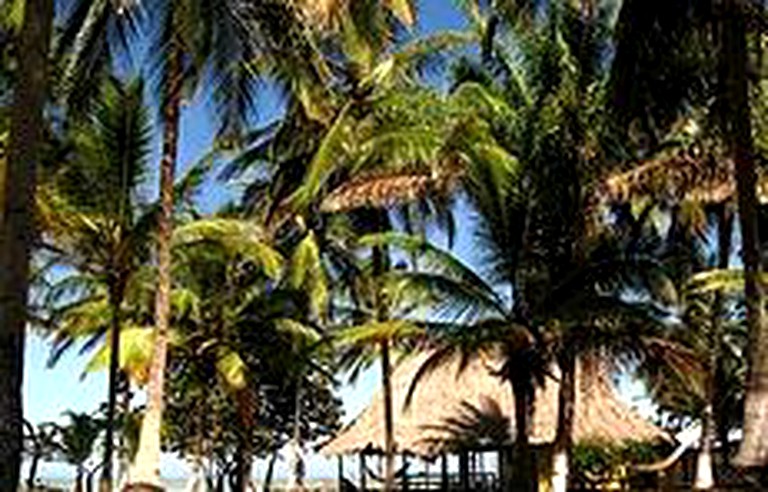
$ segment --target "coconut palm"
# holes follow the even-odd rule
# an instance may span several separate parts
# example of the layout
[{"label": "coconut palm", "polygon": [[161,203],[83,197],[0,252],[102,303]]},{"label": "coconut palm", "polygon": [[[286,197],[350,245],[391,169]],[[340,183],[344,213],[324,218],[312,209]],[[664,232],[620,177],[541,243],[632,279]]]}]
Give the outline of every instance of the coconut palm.
[{"label": "coconut palm", "polygon": [[234,403],[240,428],[237,441],[235,487],[242,491],[250,479],[254,434],[257,428],[262,385],[284,384],[287,378],[297,384],[321,369],[318,354],[321,321],[326,317],[328,289],[317,246],[312,232],[286,246],[294,248],[283,257],[273,246],[267,231],[254,220],[223,216],[198,220],[182,226],[177,231],[176,238],[180,259],[177,269],[180,289],[191,302],[187,315],[178,320],[184,346],[192,358],[208,357],[216,362],[212,365],[223,378],[224,388]]},{"label": "coconut palm", "polygon": [[30,465],[26,481],[26,486],[28,490],[34,490],[36,483],[38,468],[41,461],[47,461],[51,460],[56,450],[56,426],[52,423],[44,423],[34,426],[25,421],[25,426],[28,430],[26,438],[28,443],[26,447],[26,453],[30,461]]},{"label": "coconut palm", "polygon": [[[484,304],[496,318],[498,338],[494,338],[490,329],[485,332],[485,350],[498,349],[507,335],[513,342],[506,346],[508,359],[522,368],[535,351],[542,357],[551,352],[562,373],[561,415],[555,456],[562,462],[570,441],[573,402],[572,379],[576,360],[574,349],[585,352],[597,349],[596,344],[610,341],[573,301],[580,300],[606,315],[617,309],[613,319],[625,317],[635,310],[618,300],[616,279],[629,275],[618,266],[637,270],[639,259],[623,256],[604,256],[605,263],[595,260],[606,253],[616,254],[599,241],[589,247],[586,213],[588,186],[602,163],[609,160],[599,144],[606,124],[590,108],[601,100],[599,58],[592,59],[568,27],[572,10],[555,11],[542,26],[528,23],[523,32],[512,32],[509,39],[496,39],[513,57],[499,47],[494,62],[506,76],[496,83],[476,67],[468,66],[452,97],[457,107],[476,109],[476,119],[451,136],[454,147],[462,150],[458,183],[462,184],[481,218],[479,241],[491,262],[484,276],[506,285],[510,293],[500,295],[489,285],[496,301]],[[526,400],[530,402],[536,376],[526,370],[506,374],[508,378],[518,377],[516,401],[518,451],[526,455]],[[636,353],[641,344],[625,344],[632,336],[628,331],[626,340],[612,347]],[[519,474],[515,487],[533,487],[534,480]],[[471,128],[490,128],[490,138],[478,138]],[[560,488],[564,487],[567,468],[554,476]],[[370,190],[370,181],[351,188]],[[559,343],[543,343],[545,339],[553,339]],[[599,36],[589,42],[599,44]],[[653,326],[652,318],[643,317]]]},{"label": "coconut palm", "polygon": [[[765,330],[763,322],[758,279],[760,270],[757,228],[756,170],[752,137],[747,67],[749,27],[764,20],[765,8],[737,0],[718,2],[690,2],[683,0],[666,5],[663,10],[650,9],[638,2],[625,2],[620,13],[614,91],[619,110],[634,118],[640,109],[653,116],[676,111],[691,100],[688,94],[673,90],[664,93],[664,80],[674,80],[676,87],[697,89],[698,94],[716,100],[714,115],[721,127],[727,154],[733,159],[738,195],[738,208],[742,242],[741,253],[746,272],[745,285],[748,330],[753,341],[749,362],[750,366],[744,425],[745,436],[737,462],[745,466],[763,466],[768,460],[768,451],[759,444],[765,440],[766,426],[760,415],[768,392],[764,387],[766,379]],[[660,63],[657,58],[649,65],[648,53],[660,53],[652,48],[657,41],[675,49],[662,51],[675,63]],[[656,69],[661,66],[680,68],[692,83],[678,83],[679,79]],[[710,80],[717,80],[715,91],[707,91]],[[664,103],[658,106],[648,104],[649,97]],[[718,36],[710,36],[712,32],[723,33]],[[677,42],[665,43],[673,38]],[[665,132],[663,124],[658,127]]]},{"label": "coconut palm", "polygon": [[278,2],[269,2],[245,6],[222,3],[211,5],[204,2],[171,1],[162,3],[156,12],[159,23],[153,51],[158,60],[163,128],[163,150],[160,166],[161,211],[158,220],[158,276],[155,323],[157,332],[148,388],[148,408],[142,427],[139,451],[136,456],[134,477],[137,482],[157,484],[160,448],[159,435],[162,414],[163,382],[170,314],[172,213],[174,204],[173,193],[181,104],[184,91],[194,92],[196,87],[213,86],[223,135],[236,136],[242,122],[254,99],[253,69],[247,65],[258,60],[258,71],[269,69],[278,74],[304,74],[311,79],[319,76],[315,64],[306,62],[318,59],[311,44],[305,41],[305,32],[292,6]]},{"label": "coconut palm", "polygon": [[2,186],[2,205],[0,209],[0,262],[3,274],[0,280],[0,351],[0,436],[0,481],[11,490],[17,487],[19,480],[23,434],[22,427],[22,397],[21,388],[29,280],[30,260],[34,240],[32,222],[36,169],[41,161],[44,131],[44,107],[48,91],[48,54],[53,22],[53,2],[49,0],[35,0],[24,3],[24,15],[15,38],[17,49],[17,68],[14,79],[7,158],[4,163]]},{"label": "coconut palm", "polygon": [[[103,479],[110,482],[114,438],[115,416],[120,355],[123,301],[134,274],[149,256],[150,235],[153,227],[154,211],[142,206],[139,197],[148,173],[149,129],[148,116],[143,104],[143,82],[137,81],[126,84],[110,77],[103,84],[98,98],[88,116],[71,124],[71,145],[65,165],[50,171],[40,186],[38,209],[43,229],[43,242],[48,243],[47,260],[58,268],[70,268],[73,274],[57,280],[47,294],[53,324],[57,324],[56,316],[70,315],[58,333],[57,352],[61,353],[75,340],[73,330],[84,327],[72,326],[72,300],[63,298],[75,296],[80,307],[107,307],[108,323],[88,327],[97,339],[108,334],[110,340],[109,389]],[[78,284],[81,289],[82,296],[77,296]]]},{"label": "coconut palm", "polygon": [[[668,215],[671,224],[666,233],[668,247],[662,255],[678,284],[686,285],[690,279],[701,275],[710,276],[706,269],[728,269],[732,252],[732,203],[736,190],[733,176],[732,161],[718,152],[715,140],[703,138],[701,128],[693,119],[685,118],[681,132],[673,133],[662,146],[662,151],[626,172],[611,174],[600,188],[600,200],[608,200],[615,205],[635,207],[643,201],[650,202],[645,209],[659,215]],[[721,292],[705,296],[691,295],[690,289],[678,287],[687,296],[680,296],[681,310],[698,315],[684,318],[689,325],[690,334],[696,334],[697,340],[680,341],[696,350],[705,369],[703,428],[695,484],[697,489],[711,489],[714,485],[711,452],[714,438],[715,422],[719,416],[715,412],[716,377],[720,370],[719,348],[725,336],[723,304],[725,300]],[[712,230],[716,238],[716,263],[705,261],[703,251],[707,233]]]},{"label": "coconut palm", "polygon": [[[300,91],[294,98],[284,119],[278,123],[254,132],[252,144],[227,168],[226,178],[237,177],[259,165],[264,172],[246,189],[245,202],[247,209],[261,211],[261,216],[277,230],[298,229],[297,234],[304,235],[308,229],[315,237],[332,276],[348,279],[361,270],[349,248],[350,224],[363,224],[366,217],[374,217],[384,229],[388,220],[384,213],[354,214],[354,218],[335,213],[349,206],[342,184],[349,175],[372,171],[392,175],[421,183],[431,189],[442,188],[453,174],[438,164],[450,162],[449,157],[436,161],[440,153],[435,145],[428,156],[410,153],[414,146],[412,142],[440,140],[445,143],[449,137],[442,129],[450,126],[438,116],[450,114],[450,124],[455,124],[459,113],[454,107],[452,114],[441,107],[443,100],[436,91],[420,90],[416,85],[418,67],[445,47],[456,46],[466,42],[467,36],[453,33],[423,38],[393,46],[386,34],[391,28],[391,21],[375,11],[369,20],[356,10],[371,7],[363,3],[349,3],[355,22],[372,23],[377,29],[363,29],[351,23],[341,25],[340,49],[344,68],[339,75],[341,88],[320,107],[306,104]],[[376,258],[364,275],[371,282],[389,268],[386,253],[375,247],[372,256]],[[391,444],[386,452],[389,474],[385,486],[392,487],[393,455]],[[378,121],[387,126],[388,135],[369,131],[369,127]],[[375,317],[382,325],[388,322],[385,307],[379,302],[380,309]],[[429,118],[427,110],[417,112],[410,107],[414,102],[435,111]],[[421,173],[412,179],[408,175],[417,161]],[[388,346],[381,362],[388,368]],[[376,346],[382,348],[390,344],[379,340]],[[431,170],[437,170],[438,178],[432,178]],[[294,224],[288,221],[288,217],[298,217]],[[383,370],[385,380],[390,372]],[[408,115],[421,118],[408,120]],[[353,326],[361,320],[350,321]],[[374,322],[374,317],[363,320]],[[329,212],[321,216],[318,211]]]},{"label": "coconut palm", "polygon": [[64,414],[69,422],[65,425],[56,424],[58,437],[57,442],[58,453],[62,459],[76,468],[74,487],[76,492],[83,492],[83,483],[89,473],[86,464],[95,451],[95,446],[99,437],[104,429],[104,421],[89,414],[68,411]]}]

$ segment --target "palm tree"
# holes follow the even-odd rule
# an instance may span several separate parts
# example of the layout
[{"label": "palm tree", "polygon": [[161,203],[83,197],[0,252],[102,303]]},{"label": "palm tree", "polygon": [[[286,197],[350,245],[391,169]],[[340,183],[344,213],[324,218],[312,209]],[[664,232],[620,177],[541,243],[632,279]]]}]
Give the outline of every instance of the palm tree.
[{"label": "palm tree", "polygon": [[0,269],[3,273],[0,283],[0,368],[0,441],[0,481],[7,490],[15,490],[19,481],[23,435],[22,426],[22,398],[21,387],[25,338],[30,259],[34,238],[31,218],[36,184],[36,170],[41,160],[44,130],[44,107],[48,92],[48,55],[53,19],[53,2],[49,0],[33,0],[25,3],[25,13],[17,39],[17,62],[11,116],[8,157],[3,170],[2,187],[2,205],[0,209]]},{"label": "palm tree", "polygon": [[[50,172],[41,185],[38,209],[43,228],[43,241],[49,243],[48,254],[51,265],[73,269],[74,275],[57,282],[58,286],[50,291],[51,304],[57,304],[57,293],[66,294],[80,282],[85,291],[85,298],[76,301],[81,308],[88,297],[103,301],[109,312],[109,324],[93,327],[97,339],[107,333],[110,339],[109,388],[104,464],[102,475],[103,485],[111,488],[117,391],[119,372],[123,302],[135,273],[149,256],[150,235],[153,227],[154,211],[141,208],[138,198],[148,172],[149,134],[148,116],[143,104],[143,83],[139,80],[126,84],[112,78],[104,82],[98,99],[87,117],[72,124],[70,157],[65,165]],[[59,354],[73,341],[71,325],[59,333],[62,346],[58,350]],[[67,316],[67,306],[51,305],[54,325],[58,316]]]},{"label": "palm tree", "polygon": [[44,423],[34,426],[25,421],[25,425],[29,431],[26,437],[29,443],[26,449],[27,454],[30,460],[30,465],[26,482],[27,489],[31,491],[35,489],[38,469],[39,464],[41,460],[46,461],[51,460],[56,449],[55,443],[56,431],[55,423]]},{"label": "palm tree", "polygon": [[[181,342],[191,358],[210,357],[226,391],[232,399],[240,425],[237,439],[235,488],[243,491],[251,478],[254,433],[258,424],[259,407],[262,403],[261,386],[268,383],[272,373],[280,385],[287,379],[296,385],[297,399],[299,383],[315,371],[323,371],[319,357],[320,322],[326,317],[328,295],[325,274],[313,234],[307,233],[298,242],[290,241],[286,260],[275,248],[266,230],[256,220],[223,216],[196,220],[177,229],[176,238],[180,260],[176,268],[179,279],[179,292],[189,300],[188,314],[177,321],[185,341]],[[300,427],[294,422],[295,435],[300,437]]]},{"label": "palm tree", "polygon": [[[254,142],[227,168],[226,177],[234,177],[257,164],[263,166],[265,178],[257,179],[246,191],[245,201],[248,208],[258,210],[273,228],[289,227],[286,217],[297,216],[298,234],[304,235],[308,229],[315,236],[327,263],[343,278],[361,270],[354,266],[356,259],[347,254],[350,222],[361,223],[359,218],[348,221],[337,212],[349,206],[350,198],[346,197],[343,184],[349,175],[358,171],[356,164],[364,171],[375,171],[392,174],[407,179],[416,158],[421,169],[415,180],[429,187],[450,180],[451,172],[444,173],[439,163],[449,163],[449,149],[442,153],[436,144],[426,155],[409,154],[413,142],[441,140],[444,144],[450,138],[442,129],[450,125],[439,118],[427,117],[428,111],[416,112],[409,105],[417,103],[441,114],[450,114],[441,108],[442,99],[436,91],[420,90],[415,83],[418,66],[446,47],[464,44],[470,37],[453,33],[418,39],[391,48],[387,33],[392,29],[391,20],[382,12],[374,10],[370,16],[357,9],[370,9],[371,5],[356,2],[348,4],[354,21],[367,25],[366,29],[351,23],[342,24],[341,49],[345,66],[341,86],[349,89],[333,95],[320,107],[308,105],[300,92],[294,98],[283,121],[254,133]],[[388,268],[389,260],[379,246],[369,253],[374,260],[364,275],[372,286]],[[391,328],[385,303],[368,295],[367,300],[378,305],[370,318],[351,320],[352,326],[363,320],[386,330]],[[384,385],[388,389],[390,344],[395,340],[376,338],[376,347],[381,348]],[[391,434],[392,422],[388,417],[387,476],[386,487],[393,487],[394,459]],[[380,120],[390,133],[365,131],[369,126]],[[378,224],[389,222],[384,213],[373,212]],[[449,122],[453,125],[458,118],[458,111],[452,111]],[[365,345],[375,339],[371,338],[365,342],[358,340],[351,345]],[[428,173],[435,169],[440,177],[434,180]],[[320,220],[318,210],[330,213]],[[420,116],[419,120],[408,120],[407,116]],[[446,154],[445,160],[433,159]],[[374,287],[372,292],[380,291],[380,287]],[[391,402],[385,406],[391,410]]]},{"label": "palm tree", "polygon": [[724,133],[727,147],[735,162],[740,228],[742,241],[741,248],[745,274],[744,291],[746,306],[746,319],[750,341],[750,352],[748,356],[748,371],[744,412],[744,435],[741,447],[735,461],[745,467],[764,467],[768,462],[768,450],[763,444],[768,437],[768,422],[764,417],[764,409],[768,404],[768,350],[765,346],[768,340],[762,302],[762,292],[759,278],[761,270],[757,223],[758,203],[756,193],[757,181],[749,98],[749,84],[747,73],[748,53],[746,26],[746,3],[734,0],[725,0],[722,23],[723,35],[720,59],[720,80],[724,93],[723,102],[731,113],[725,124]]},{"label": "palm tree", "polygon": [[104,429],[104,422],[86,413],[77,413],[69,411],[64,414],[69,420],[68,425],[57,425],[58,436],[57,443],[58,452],[65,461],[76,468],[76,474],[74,484],[76,492],[83,492],[83,483],[88,473],[86,463],[94,453],[97,440]]},{"label": "palm tree", "polygon": [[393,270],[389,266],[391,259],[385,255],[388,249],[384,243],[370,245],[370,258],[357,268],[354,283],[347,294],[349,302],[354,306],[352,316],[344,320],[345,325],[335,330],[332,335],[334,343],[343,349],[340,366],[351,368],[354,374],[358,374],[364,368],[370,365],[378,357],[380,361],[383,393],[385,430],[383,451],[385,459],[384,489],[390,491],[395,489],[395,474],[394,461],[395,453],[393,407],[391,379],[393,360],[398,349],[405,349],[423,334],[423,329],[401,318],[404,307],[387,282],[387,275]]},{"label": "palm tree", "polygon": [[217,102],[222,136],[235,137],[254,98],[253,70],[247,65],[256,61],[279,74],[306,74],[310,78],[317,78],[314,64],[305,61],[317,60],[313,48],[306,40],[306,33],[292,7],[281,3],[266,3],[240,8],[225,4],[192,3],[174,1],[163,3],[158,11],[159,24],[153,52],[158,59],[163,129],[163,148],[160,166],[160,184],[161,208],[159,216],[157,249],[158,275],[155,323],[156,327],[155,346],[147,391],[148,405],[142,427],[139,450],[136,456],[133,476],[137,483],[157,484],[159,477],[160,429],[162,417],[164,373],[167,350],[170,313],[172,216],[174,204],[173,193],[182,93],[210,83]]},{"label": "palm tree", "polygon": [[[741,249],[745,272],[746,317],[752,350],[749,360],[749,377],[744,424],[745,433],[737,462],[746,467],[764,466],[768,461],[768,451],[760,445],[768,431],[759,413],[766,405],[766,379],[765,332],[761,306],[761,294],[758,280],[760,269],[757,229],[757,201],[755,195],[756,176],[752,135],[747,70],[748,28],[753,20],[760,22],[766,16],[762,6],[755,7],[739,0],[728,0],[721,2],[691,2],[680,0],[657,10],[635,1],[624,3],[619,19],[614,93],[619,109],[634,118],[641,109],[662,123],[658,128],[665,132],[664,120],[659,115],[669,117],[670,110],[677,111],[686,103],[714,96],[716,106],[713,114],[723,133],[726,148],[734,163],[734,171],[738,192],[738,208],[742,242]],[[661,51],[674,63],[665,63],[648,59],[647,53],[660,53],[652,48],[657,41],[675,49]],[[674,90],[664,93],[664,80],[674,80],[676,86],[697,90],[693,95]],[[683,68],[674,78],[655,69],[660,66]],[[708,92],[708,79],[717,81],[716,90]],[[649,96],[664,103],[651,106],[647,104]],[[691,83],[680,83],[680,75],[687,77]],[[714,53],[714,59],[705,57],[706,53]],[[711,33],[723,33],[717,37]]]},{"label": "palm tree", "polygon": [[[718,151],[716,143],[712,139],[702,138],[701,126],[692,118],[684,118],[681,131],[673,132],[662,145],[662,151],[628,171],[610,174],[599,191],[600,200],[610,202],[620,207],[650,200],[652,205],[645,207],[650,214],[669,215],[672,224],[666,233],[668,246],[661,256],[678,284],[701,283],[700,276],[709,277],[718,272],[704,269],[728,270],[732,251],[732,202],[736,191],[731,167],[733,162]],[[696,334],[694,340],[684,338],[681,342],[690,347],[698,354],[705,369],[703,429],[699,450],[695,487],[701,490],[714,488],[711,451],[713,445],[716,420],[721,420],[715,409],[716,380],[723,366],[720,352],[726,332],[722,330],[725,324],[723,308],[725,301],[723,292],[707,292],[704,297],[684,287],[679,289],[686,295],[678,296],[682,312],[699,313],[685,320],[689,325],[690,335]],[[703,257],[704,236],[709,230],[709,215],[717,238],[717,261],[708,265]]]}]

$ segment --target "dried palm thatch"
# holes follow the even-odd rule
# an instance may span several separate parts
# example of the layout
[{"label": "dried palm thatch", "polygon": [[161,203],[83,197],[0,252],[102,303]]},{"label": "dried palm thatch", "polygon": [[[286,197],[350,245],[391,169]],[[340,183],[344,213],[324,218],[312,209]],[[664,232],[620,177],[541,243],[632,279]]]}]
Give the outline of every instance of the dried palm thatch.
[{"label": "dried palm thatch", "polygon": [[[426,376],[416,387],[410,407],[404,407],[406,396],[414,376],[429,355],[422,354],[402,362],[392,374],[395,452],[407,452],[427,458],[432,458],[443,452],[450,452],[462,446],[489,446],[513,442],[514,410],[511,388],[491,372],[499,361],[472,360],[464,371],[458,372],[460,362],[458,358]],[[668,440],[667,434],[647,421],[618,399],[607,371],[598,364],[578,363],[574,432],[576,441],[598,439],[616,442],[628,440]],[[351,454],[361,452],[381,452],[384,448],[383,401],[379,390],[370,405],[349,425],[321,449],[325,455]],[[543,388],[538,389],[534,409],[531,442],[536,445],[552,443],[556,433],[558,401],[558,382],[549,377]]]},{"label": "dried palm thatch", "polygon": [[456,170],[436,173],[408,173],[381,175],[364,175],[349,181],[343,184],[331,192],[321,203],[321,211],[334,213],[347,211],[357,208],[365,207],[384,208],[416,201],[427,197],[447,195],[457,184],[460,175]]},{"label": "dried palm thatch", "polygon": [[[733,160],[710,154],[684,151],[669,155],[664,155],[645,162],[628,171],[611,175],[598,186],[597,194],[599,200],[615,202],[627,202],[640,197],[649,197],[677,203],[683,201],[693,201],[701,203],[721,203],[729,200],[736,195],[736,186]],[[768,202],[768,177],[761,172],[758,176],[758,196],[761,202]]]}]

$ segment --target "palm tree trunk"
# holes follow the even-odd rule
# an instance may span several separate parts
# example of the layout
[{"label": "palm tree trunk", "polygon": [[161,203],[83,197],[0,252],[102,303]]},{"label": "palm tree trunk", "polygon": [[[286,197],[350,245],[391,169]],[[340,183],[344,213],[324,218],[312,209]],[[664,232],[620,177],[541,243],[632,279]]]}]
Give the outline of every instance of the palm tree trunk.
[{"label": "palm tree trunk", "polygon": [[575,387],[576,357],[567,349],[558,359],[558,364],[560,372],[560,381],[558,393],[558,416],[555,441],[553,448],[553,460],[552,465],[551,488],[552,492],[566,492],[568,484],[569,462],[569,455],[572,444],[575,402],[576,398]]},{"label": "palm tree trunk", "polygon": [[506,488],[507,492],[535,492],[538,487],[535,466],[529,440],[531,430],[532,398],[528,386],[528,382],[522,381],[512,381],[512,387],[515,413],[514,432],[515,439],[511,462],[511,476]]},{"label": "palm tree trunk", "polygon": [[111,492],[113,485],[113,477],[114,433],[116,422],[117,390],[119,371],[120,349],[120,307],[122,303],[122,287],[118,285],[110,290],[111,322],[110,345],[110,361],[108,381],[108,399],[106,421],[106,429],[103,468],[99,483],[99,492]]},{"label": "palm tree trunk", "polygon": [[29,282],[29,260],[34,238],[31,216],[36,186],[35,174],[40,157],[44,123],[44,108],[47,91],[48,52],[52,27],[53,0],[28,0],[25,4],[25,14],[18,40],[18,64],[11,117],[9,152],[4,174],[0,180],[3,184],[0,223],[0,334],[0,491],[15,491],[19,482],[20,474],[23,433],[22,385],[25,341],[26,316]]},{"label": "palm tree trunk", "polygon": [[750,467],[765,466],[768,462],[768,334],[764,326],[761,302],[762,295],[759,281],[760,263],[757,221],[756,173],[753,148],[747,73],[747,53],[745,7],[743,0],[723,0],[721,63],[721,82],[729,118],[724,118],[727,143],[735,162],[742,244],[742,257],[745,275],[746,320],[750,345],[749,363],[746,390],[743,436],[741,447],[735,461],[740,466]]},{"label": "palm tree trunk", "polygon": [[117,484],[119,490],[123,490],[121,487],[129,481],[130,462],[131,458],[129,449],[128,438],[126,431],[126,427],[130,415],[131,405],[130,381],[126,377],[125,382],[125,386],[122,391],[122,397],[120,407],[120,412],[122,415],[123,428],[118,438],[118,461]]},{"label": "palm tree trunk", "polygon": [[295,397],[293,438],[291,445],[292,449],[291,460],[291,482],[289,485],[289,490],[296,491],[304,490],[304,485],[303,481],[304,475],[304,466],[302,454],[301,429],[301,412],[302,382],[300,377],[296,383]]},{"label": "palm tree trunk", "polygon": [[83,481],[85,477],[85,472],[82,466],[78,465],[75,478],[75,483],[73,488],[73,492],[83,492],[84,488],[83,487]]},{"label": "palm tree trunk", "polygon": [[255,423],[254,418],[256,411],[256,396],[254,391],[247,386],[237,392],[236,401],[239,426],[238,442],[235,459],[236,460],[235,475],[235,492],[246,492],[248,486],[250,482],[253,462],[252,435]]},{"label": "palm tree trunk", "polygon": [[279,454],[279,450],[275,449],[271,455],[265,475],[264,481],[263,492],[270,492],[274,471],[275,465]]},{"label": "palm tree trunk", "polygon": [[394,491],[395,481],[394,445],[393,412],[391,378],[390,348],[388,340],[381,341],[381,359],[382,381],[384,404],[385,436],[385,475],[384,492]]},{"label": "palm tree trunk", "polygon": [[[722,316],[723,298],[719,291],[715,296],[712,308],[711,330],[709,344],[710,354],[708,364],[708,371],[705,391],[706,395],[705,407],[702,417],[702,432],[696,466],[696,474],[693,487],[698,490],[711,490],[715,485],[712,451],[713,443],[717,432],[715,409],[717,371],[723,335],[722,328]],[[718,205],[718,269],[728,269],[731,250],[732,224],[732,217],[727,204]]]},{"label": "palm tree trunk", "polygon": [[160,199],[161,209],[158,218],[157,257],[157,284],[155,304],[155,334],[154,349],[149,372],[149,380],[147,388],[147,405],[141,428],[139,446],[130,479],[136,483],[143,483],[160,487],[160,436],[164,398],[164,384],[170,316],[171,264],[171,249],[173,209],[174,199],[173,195],[177,154],[177,145],[179,133],[181,92],[183,81],[182,63],[180,47],[171,47],[169,77],[166,88],[165,106],[163,110],[164,123],[163,134],[163,153],[160,166]]},{"label": "palm tree trunk", "polygon": [[27,489],[30,491],[34,490],[35,486],[35,482],[38,468],[41,457],[39,453],[35,453],[31,460],[30,467],[28,474],[27,483]]}]

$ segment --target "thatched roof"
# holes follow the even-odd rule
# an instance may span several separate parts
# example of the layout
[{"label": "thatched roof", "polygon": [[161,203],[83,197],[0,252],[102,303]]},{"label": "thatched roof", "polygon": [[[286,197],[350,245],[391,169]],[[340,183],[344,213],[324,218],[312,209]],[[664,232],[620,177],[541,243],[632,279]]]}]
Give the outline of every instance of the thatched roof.
[{"label": "thatched roof", "polygon": [[[509,431],[515,414],[510,386],[490,373],[497,363],[474,359],[462,373],[457,371],[460,363],[458,359],[427,375],[417,386],[410,407],[403,406],[414,375],[428,357],[428,353],[404,360],[392,374],[395,447],[397,453],[406,452],[429,458],[461,446],[479,447],[513,441]],[[652,441],[669,438],[662,430],[643,419],[639,414],[618,399],[607,372],[597,369],[598,365],[580,363],[578,367],[574,430],[576,441],[595,439],[612,441],[637,440]],[[361,452],[381,452],[384,448],[384,427],[382,394],[380,389],[368,407],[338,435],[323,447],[322,452],[329,455],[351,454]],[[532,444],[545,444],[554,441],[557,420],[558,384],[553,378],[548,378],[545,386],[537,391],[531,440]]]},{"label": "thatched roof", "polygon": [[370,207],[383,208],[411,202],[431,196],[448,194],[456,185],[461,173],[447,165],[445,169],[439,172],[430,173],[365,174],[345,183],[334,190],[321,202],[321,210],[325,212],[341,212],[363,207]]},{"label": "thatched roof", "polygon": [[[721,203],[735,196],[736,188],[734,164],[731,159],[708,154],[698,155],[687,152],[680,152],[669,155],[663,155],[641,163],[628,171],[611,175],[601,185],[598,191],[600,198],[616,202],[629,201],[637,197],[652,197],[665,199],[677,202],[684,200],[706,203]],[[761,202],[768,202],[768,179],[762,172],[758,172],[757,194]]]}]

